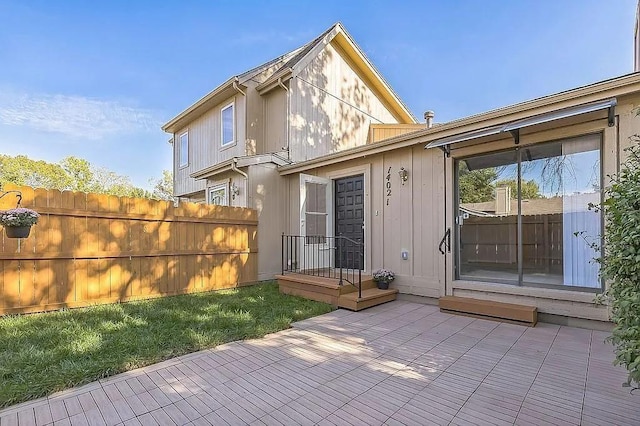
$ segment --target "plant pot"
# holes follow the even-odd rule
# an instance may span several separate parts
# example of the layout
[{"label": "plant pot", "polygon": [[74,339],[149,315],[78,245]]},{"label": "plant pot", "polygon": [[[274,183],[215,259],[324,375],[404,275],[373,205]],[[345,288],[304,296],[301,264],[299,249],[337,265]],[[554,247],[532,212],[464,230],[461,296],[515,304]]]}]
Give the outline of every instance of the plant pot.
[{"label": "plant pot", "polygon": [[6,235],[9,238],[26,238],[29,236],[30,232],[31,226],[11,227],[6,226],[4,227]]},{"label": "plant pot", "polygon": [[389,288],[389,282],[385,281],[376,281],[377,288],[385,290]]}]

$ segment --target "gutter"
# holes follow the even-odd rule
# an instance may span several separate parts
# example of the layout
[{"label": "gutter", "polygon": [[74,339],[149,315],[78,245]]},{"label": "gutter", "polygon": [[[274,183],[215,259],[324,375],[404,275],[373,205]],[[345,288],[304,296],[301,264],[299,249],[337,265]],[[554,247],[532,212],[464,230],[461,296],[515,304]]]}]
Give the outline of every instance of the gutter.
[{"label": "gutter", "polygon": [[[233,158],[233,160],[231,164],[231,170],[243,176],[244,178],[245,203],[246,208],[249,204],[248,189],[249,187],[248,182],[249,178],[247,173],[238,169],[237,166],[238,159],[237,158]],[[236,192],[232,191],[232,193],[236,194],[238,190],[234,191]],[[235,194],[234,197],[235,199]]]},{"label": "gutter", "polygon": [[241,90],[238,86],[239,78],[236,76],[232,84],[232,87],[237,91],[246,97],[246,93]]},{"label": "gutter", "polygon": [[284,158],[284,154],[279,156],[278,153],[271,153],[269,154],[260,154],[249,156],[233,157],[222,162],[191,173],[189,177],[199,180],[208,178],[230,170],[236,171],[244,176],[246,174],[236,167],[247,167],[260,164],[271,163],[275,164],[277,166],[282,166],[290,164],[290,161]]},{"label": "gutter", "polygon": [[[204,107],[217,97],[223,95],[225,91],[235,90],[245,94],[240,87],[238,76],[234,76],[223,83],[173,118],[161,127],[162,130],[168,133],[173,133],[179,129],[176,126],[193,114],[197,114],[200,109]],[[191,119],[195,119],[205,112],[202,112]]]}]

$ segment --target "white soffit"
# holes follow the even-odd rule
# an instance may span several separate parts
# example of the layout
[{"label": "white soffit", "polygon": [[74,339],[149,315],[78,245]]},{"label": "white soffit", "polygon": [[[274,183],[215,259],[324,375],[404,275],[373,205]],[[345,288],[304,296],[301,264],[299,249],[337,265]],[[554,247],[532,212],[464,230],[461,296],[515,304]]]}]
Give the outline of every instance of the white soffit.
[{"label": "white soffit", "polygon": [[559,110],[519,120],[502,125],[489,127],[437,140],[432,142],[425,146],[425,149],[439,147],[443,147],[457,143],[501,133],[510,132],[526,127],[545,123],[578,115],[584,114],[601,110],[614,108],[617,104],[617,100],[615,98],[607,100],[580,105]]}]

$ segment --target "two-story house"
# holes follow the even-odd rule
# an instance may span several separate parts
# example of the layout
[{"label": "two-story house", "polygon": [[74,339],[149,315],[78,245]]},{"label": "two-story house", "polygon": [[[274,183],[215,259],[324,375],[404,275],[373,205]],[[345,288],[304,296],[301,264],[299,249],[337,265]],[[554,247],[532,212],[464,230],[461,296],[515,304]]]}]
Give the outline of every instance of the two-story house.
[{"label": "two-story house", "polygon": [[[174,195],[183,199],[214,204],[255,208],[259,213],[258,243],[259,251],[259,279],[269,279],[281,269],[281,254],[278,246],[281,233],[290,226],[287,222],[289,206],[284,195],[289,193],[288,180],[278,174],[278,167],[305,161],[374,142],[379,139],[413,131],[422,127],[357,45],[341,24],[337,23],[309,43],[293,51],[229,79],[165,124],[162,129],[172,135],[174,166]],[[315,221],[307,226],[329,226],[329,221],[318,215]]]},{"label": "two-story house", "polygon": [[[599,276],[595,260],[605,224],[602,212],[588,207],[602,200],[611,177],[623,166],[626,146],[637,144],[640,122],[636,113],[640,100],[640,73],[636,72],[434,126],[418,124],[339,23],[308,45],[244,74],[232,78],[164,126],[174,137],[176,195],[189,199],[256,208],[259,212],[259,278],[268,279],[285,267],[295,270],[342,269],[342,246],[333,251],[331,236],[344,235],[362,241],[360,268],[367,274],[381,266],[395,271],[393,287],[409,297],[432,301],[447,295],[536,306],[544,321],[607,327],[607,307],[593,304],[594,296],[608,286]],[[282,233],[300,243],[291,247],[281,243]]]}]

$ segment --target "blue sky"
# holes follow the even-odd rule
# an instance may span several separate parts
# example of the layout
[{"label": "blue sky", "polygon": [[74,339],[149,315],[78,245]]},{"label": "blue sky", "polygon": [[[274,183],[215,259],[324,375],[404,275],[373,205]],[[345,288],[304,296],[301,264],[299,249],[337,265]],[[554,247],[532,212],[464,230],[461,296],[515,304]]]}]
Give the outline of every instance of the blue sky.
[{"label": "blue sky", "polygon": [[71,1],[0,0],[0,153],[57,161],[70,154],[85,158],[97,165],[130,176],[135,184],[147,187],[149,177],[159,177],[162,169],[171,169],[171,148],[159,126],[231,76],[308,42],[335,22],[340,21],[419,119],[427,108],[436,111],[436,121],[446,121],[631,72],[633,65],[633,35],[636,1],[614,0],[461,1],[384,2],[380,1],[244,1]]}]

